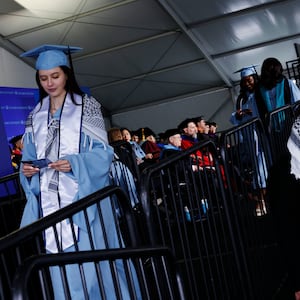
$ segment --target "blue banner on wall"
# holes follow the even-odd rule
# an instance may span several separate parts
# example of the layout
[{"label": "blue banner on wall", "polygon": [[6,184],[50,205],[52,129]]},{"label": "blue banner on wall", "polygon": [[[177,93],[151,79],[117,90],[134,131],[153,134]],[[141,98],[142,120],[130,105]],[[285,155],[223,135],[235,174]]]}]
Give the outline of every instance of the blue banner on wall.
[{"label": "blue banner on wall", "polygon": [[[0,160],[0,177],[2,177],[13,173],[13,169],[11,161],[10,152],[7,141],[7,138],[4,126],[4,124],[1,111],[0,112],[0,147],[1,151]],[[10,185],[8,181],[7,185],[1,184],[0,187],[0,197],[4,197],[8,195],[9,194],[14,194],[15,192],[15,188],[11,183]]]},{"label": "blue banner on wall", "polygon": [[0,177],[10,174],[13,172],[13,169],[11,161],[9,146],[7,142],[7,138],[3,122],[2,114],[0,111],[0,146],[2,150],[1,149],[0,162]]},{"label": "blue banner on wall", "polygon": [[[0,134],[1,132],[0,141],[1,149],[3,149],[1,152],[0,177],[10,174],[14,172],[12,165],[10,153],[10,147],[13,147],[9,144],[9,140],[16,135],[23,134],[25,130],[25,122],[29,113],[34,107],[37,101],[37,97],[38,89],[17,88],[5,87],[0,87],[0,111],[1,115],[0,122]],[[0,190],[1,195],[2,197],[2,193]]]},{"label": "blue banner on wall", "polygon": [[20,88],[4,87],[0,87],[0,106],[2,114],[5,130],[6,130],[7,140],[9,140],[16,135],[23,134],[25,129],[25,122],[29,113],[35,106],[38,100],[38,89]]}]

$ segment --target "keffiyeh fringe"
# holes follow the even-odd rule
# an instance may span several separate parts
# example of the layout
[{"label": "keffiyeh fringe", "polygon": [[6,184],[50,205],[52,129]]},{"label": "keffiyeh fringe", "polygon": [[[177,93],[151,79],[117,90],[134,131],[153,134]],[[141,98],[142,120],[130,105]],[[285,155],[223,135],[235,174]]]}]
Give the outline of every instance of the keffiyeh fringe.
[{"label": "keffiyeh fringe", "polygon": [[289,137],[287,145],[289,151],[291,155],[291,174],[295,174],[296,179],[300,179],[300,117],[298,117],[295,121],[291,131],[290,137]]}]

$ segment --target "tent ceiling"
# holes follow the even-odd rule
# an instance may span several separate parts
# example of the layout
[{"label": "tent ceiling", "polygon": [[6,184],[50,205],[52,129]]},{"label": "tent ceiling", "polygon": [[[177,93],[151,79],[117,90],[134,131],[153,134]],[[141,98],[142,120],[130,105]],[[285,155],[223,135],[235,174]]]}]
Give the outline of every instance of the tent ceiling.
[{"label": "tent ceiling", "polygon": [[[189,94],[214,90],[235,85],[239,79],[239,74],[233,74],[236,70],[246,65],[261,64],[266,57],[275,56],[283,63],[297,58],[295,43],[300,43],[300,0],[279,0],[275,1],[259,0],[228,0],[224,1],[212,0],[126,0],[122,1],[110,0],[53,0],[49,1],[31,0],[0,0],[0,46],[18,56],[23,52],[42,44],[62,44],[82,47],[83,51],[73,56],[73,63],[79,84],[90,88],[92,94],[100,101],[107,112],[111,114]],[[34,65],[33,59],[23,58],[28,64]]]}]

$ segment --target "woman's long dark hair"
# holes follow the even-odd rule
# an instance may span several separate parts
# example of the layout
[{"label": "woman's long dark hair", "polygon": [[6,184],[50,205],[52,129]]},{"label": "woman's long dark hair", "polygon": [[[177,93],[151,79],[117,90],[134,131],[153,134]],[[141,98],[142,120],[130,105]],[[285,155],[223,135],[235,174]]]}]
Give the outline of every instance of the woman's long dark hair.
[{"label": "woman's long dark hair", "polygon": [[[60,66],[60,67],[67,76],[67,79],[65,88],[68,94],[69,93],[70,93],[72,101],[75,105],[79,105],[75,102],[74,94],[82,95],[83,97],[84,93],[80,88],[76,80],[73,70],[66,66]],[[36,81],[39,88],[39,100],[41,103],[44,97],[48,96],[48,95],[41,85],[39,77],[39,72],[37,69],[36,76]]]},{"label": "woman's long dark hair", "polygon": [[282,65],[279,60],[273,57],[272,57],[265,59],[262,65],[261,72],[261,82],[262,86],[269,90],[276,86],[277,83],[281,82],[284,77],[283,73],[283,69]]}]

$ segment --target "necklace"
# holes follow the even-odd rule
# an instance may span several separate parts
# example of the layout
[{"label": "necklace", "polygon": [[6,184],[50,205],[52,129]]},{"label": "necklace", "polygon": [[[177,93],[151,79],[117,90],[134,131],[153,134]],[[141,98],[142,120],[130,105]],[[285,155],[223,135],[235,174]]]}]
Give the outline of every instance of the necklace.
[{"label": "necklace", "polygon": [[51,114],[53,114],[57,111],[59,107],[55,107],[57,106],[51,104],[51,106],[50,110]]},{"label": "necklace", "polygon": [[60,95],[57,97],[52,98],[52,100],[50,97],[50,110],[51,114],[54,114],[58,109],[62,107],[66,94],[62,95]]},{"label": "necklace", "polygon": [[56,103],[53,101],[51,101],[50,106],[50,111],[52,114],[56,112],[61,106],[63,104]]}]

